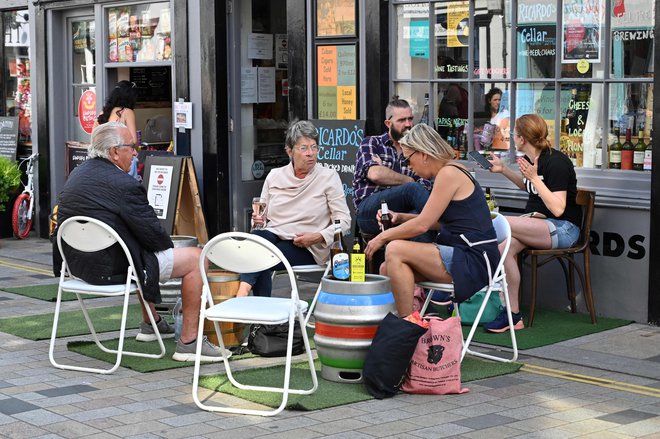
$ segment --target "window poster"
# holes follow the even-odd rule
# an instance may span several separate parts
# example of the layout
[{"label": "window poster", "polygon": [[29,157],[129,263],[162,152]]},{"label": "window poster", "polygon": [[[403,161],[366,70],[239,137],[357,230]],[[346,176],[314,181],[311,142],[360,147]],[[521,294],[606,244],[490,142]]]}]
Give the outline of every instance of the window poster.
[{"label": "window poster", "polygon": [[318,119],[354,120],[357,116],[357,68],[356,45],[351,45],[334,46],[317,46],[317,88]]},{"label": "window poster", "polygon": [[584,59],[591,63],[600,62],[601,31],[604,17],[604,0],[562,0],[562,63],[576,63]]},{"label": "window poster", "polygon": [[316,36],[352,36],[356,34],[355,27],[355,10],[356,0],[316,0]]},{"label": "window poster", "polygon": [[447,3],[447,47],[464,47],[468,45],[469,27],[468,29],[469,13],[469,5],[467,1],[459,1]]},{"label": "window poster", "polygon": [[150,170],[150,175],[148,179],[149,185],[147,189],[147,197],[150,205],[153,207],[156,214],[159,219],[165,219],[167,216],[171,187],[173,166],[169,166],[153,165]]},{"label": "window poster", "polygon": [[410,20],[410,39],[409,50],[411,58],[418,58],[429,59],[429,20]]}]

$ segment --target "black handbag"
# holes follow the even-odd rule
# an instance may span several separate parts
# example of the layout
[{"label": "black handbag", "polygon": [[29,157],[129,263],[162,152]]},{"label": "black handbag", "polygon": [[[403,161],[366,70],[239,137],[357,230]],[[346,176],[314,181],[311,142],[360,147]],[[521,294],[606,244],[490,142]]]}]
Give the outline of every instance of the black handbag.
[{"label": "black handbag", "polygon": [[390,312],[379,325],[377,331],[367,354],[363,368],[363,381],[369,393],[377,399],[395,396],[403,380],[417,345],[419,338],[428,330],[416,324],[400,318]]},{"label": "black handbag", "polygon": [[[256,324],[251,324],[248,339],[248,349],[254,354],[266,357],[279,357],[286,356],[287,340],[289,327],[288,323],[274,325]],[[305,350],[301,328],[299,322],[295,321],[294,329],[292,355],[302,354]]]}]

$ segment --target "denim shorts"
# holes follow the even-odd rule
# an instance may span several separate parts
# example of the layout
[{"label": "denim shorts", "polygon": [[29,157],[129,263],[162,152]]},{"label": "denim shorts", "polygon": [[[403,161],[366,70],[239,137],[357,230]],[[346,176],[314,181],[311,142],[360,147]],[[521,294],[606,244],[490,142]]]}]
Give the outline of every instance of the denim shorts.
[{"label": "denim shorts", "polygon": [[549,219],[545,219],[545,221],[548,225],[551,237],[552,249],[560,249],[569,248],[575,244],[579,238],[580,230],[578,226],[567,220]]},{"label": "denim shorts", "polygon": [[452,265],[454,249],[453,247],[437,244],[435,244],[438,249],[440,256],[445,267],[447,272],[451,275],[452,269]]}]

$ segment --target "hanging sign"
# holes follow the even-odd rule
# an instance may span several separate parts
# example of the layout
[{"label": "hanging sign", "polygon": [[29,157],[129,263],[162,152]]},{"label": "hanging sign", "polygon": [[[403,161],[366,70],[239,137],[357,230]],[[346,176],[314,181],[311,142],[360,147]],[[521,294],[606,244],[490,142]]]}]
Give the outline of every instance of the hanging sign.
[{"label": "hanging sign", "polygon": [[86,90],[81,96],[78,105],[78,116],[81,127],[86,133],[91,134],[93,129],[94,123],[96,119],[96,93],[92,90]]}]

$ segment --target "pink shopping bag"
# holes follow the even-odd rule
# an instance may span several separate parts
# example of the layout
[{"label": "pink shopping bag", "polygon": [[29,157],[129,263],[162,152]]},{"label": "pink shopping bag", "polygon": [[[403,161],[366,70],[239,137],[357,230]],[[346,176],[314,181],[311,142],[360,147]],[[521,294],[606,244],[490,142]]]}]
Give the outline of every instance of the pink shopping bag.
[{"label": "pink shopping bag", "polygon": [[422,394],[441,394],[464,393],[470,390],[461,388],[460,368],[461,364],[462,336],[460,319],[456,317],[451,317],[445,320],[435,317],[429,317],[424,319],[428,321],[430,326],[426,333],[420,337],[407,373],[401,388],[404,392]]}]

